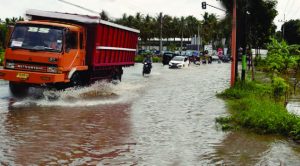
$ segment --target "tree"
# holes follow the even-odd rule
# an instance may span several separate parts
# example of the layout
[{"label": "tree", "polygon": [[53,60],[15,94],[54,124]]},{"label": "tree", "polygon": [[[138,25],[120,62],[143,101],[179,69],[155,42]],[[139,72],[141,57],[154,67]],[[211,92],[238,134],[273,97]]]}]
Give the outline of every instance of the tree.
[{"label": "tree", "polygon": [[5,43],[7,35],[8,30],[8,26],[16,24],[16,22],[20,21],[24,21],[24,18],[22,17],[15,17],[11,18],[6,18],[4,22],[3,23],[1,19],[0,24],[0,48],[4,48]]},{"label": "tree", "polygon": [[292,56],[291,55],[289,51],[289,47],[285,41],[278,42],[277,40],[272,38],[271,41],[272,41],[268,46],[268,52],[266,60],[267,64],[267,65],[272,72],[274,74],[278,73],[282,73],[286,74],[288,69],[292,67],[296,64],[296,59]]},{"label": "tree", "polygon": [[187,16],[185,19],[186,26],[187,36],[187,37],[191,37],[199,32],[198,31],[199,20],[193,16]]},{"label": "tree", "polygon": [[103,20],[108,21],[109,19],[108,15],[103,9],[102,12],[100,14],[100,18]]},{"label": "tree", "polygon": [[203,42],[206,43],[210,43],[211,41],[212,45],[216,39],[217,39],[219,30],[218,29],[218,22],[216,16],[213,14],[209,14],[206,12],[203,16],[202,32],[201,35],[203,38]]},{"label": "tree", "polygon": [[296,20],[291,20],[287,22],[282,25],[282,32],[283,30],[283,26],[284,28],[284,38],[288,43],[289,44],[299,44],[300,42],[300,20],[298,19]]},{"label": "tree", "polygon": [[[276,8],[277,0],[237,0],[237,48],[241,47],[245,48],[247,43],[252,46],[256,47],[256,48],[265,46],[266,43],[269,43],[269,37],[275,34],[275,27],[273,21],[277,14]],[[221,0],[221,2],[228,12],[230,14],[232,13],[233,6],[233,0]],[[226,16],[231,18],[231,14]]]}]

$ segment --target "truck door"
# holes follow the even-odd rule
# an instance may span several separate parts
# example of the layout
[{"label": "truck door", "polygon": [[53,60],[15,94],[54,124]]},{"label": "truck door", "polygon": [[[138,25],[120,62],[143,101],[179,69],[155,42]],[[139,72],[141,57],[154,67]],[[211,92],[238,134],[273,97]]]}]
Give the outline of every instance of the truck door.
[{"label": "truck door", "polygon": [[75,66],[81,65],[80,64],[80,60],[81,52],[79,48],[79,33],[75,31],[70,31],[66,33],[65,48],[63,57],[61,62],[62,62],[61,66],[66,70],[69,71]]}]

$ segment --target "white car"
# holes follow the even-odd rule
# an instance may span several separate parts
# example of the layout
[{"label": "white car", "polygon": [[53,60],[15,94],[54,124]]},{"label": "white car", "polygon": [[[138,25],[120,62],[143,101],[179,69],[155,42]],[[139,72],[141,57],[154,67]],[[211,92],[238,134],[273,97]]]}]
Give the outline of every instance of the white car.
[{"label": "white car", "polygon": [[188,67],[189,65],[189,61],[187,57],[181,56],[177,56],[173,57],[169,63],[169,68],[179,68]]}]

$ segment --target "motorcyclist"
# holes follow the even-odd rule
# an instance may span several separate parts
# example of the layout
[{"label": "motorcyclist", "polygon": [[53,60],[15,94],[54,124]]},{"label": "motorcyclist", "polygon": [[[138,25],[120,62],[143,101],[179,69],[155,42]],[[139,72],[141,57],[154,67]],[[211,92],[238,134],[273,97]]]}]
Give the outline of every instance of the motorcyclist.
[{"label": "motorcyclist", "polygon": [[146,55],[146,56],[143,61],[143,65],[144,63],[148,63],[150,67],[151,70],[153,61],[151,56],[150,55]]}]

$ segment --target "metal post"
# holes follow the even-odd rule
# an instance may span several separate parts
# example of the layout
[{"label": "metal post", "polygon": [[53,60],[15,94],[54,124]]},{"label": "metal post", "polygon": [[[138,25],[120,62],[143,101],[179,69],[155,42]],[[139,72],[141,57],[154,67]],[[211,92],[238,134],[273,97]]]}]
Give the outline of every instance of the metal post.
[{"label": "metal post", "polygon": [[182,55],[183,43],[183,33],[184,27],[184,23],[182,24],[181,35],[181,43],[180,52]]},{"label": "metal post", "polygon": [[283,39],[285,39],[285,22],[286,22],[285,18],[285,14],[284,13],[284,18],[283,31]]},{"label": "metal post", "polygon": [[199,41],[200,37],[200,33],[199,22],[198,25],[198,35],[196,39],[197,39],[197,43],[196,41],[197,45],[197,49],[199,56],[200,54],[199,53],[200,49],[200,45],[199,47],[200,43]]},{"label": "metal post", "polygon": [[163,26],[162,22],[163,24],[162,12],[160,14],[160,49],[159,47],[161,56],[162,54],[162,29],[163,28],[162,24]]},{"label": "metal post", "polygon": [[231,67],[231,81],[230,83],[232,88],[235,84],[235,80],[236,74],[235,76],[236,70],[235,72],[236,56],[236,0],[234,0],[233,3],[234,3],[233,6],[233,11],[232,24],[231,47],[232,62]]}]

